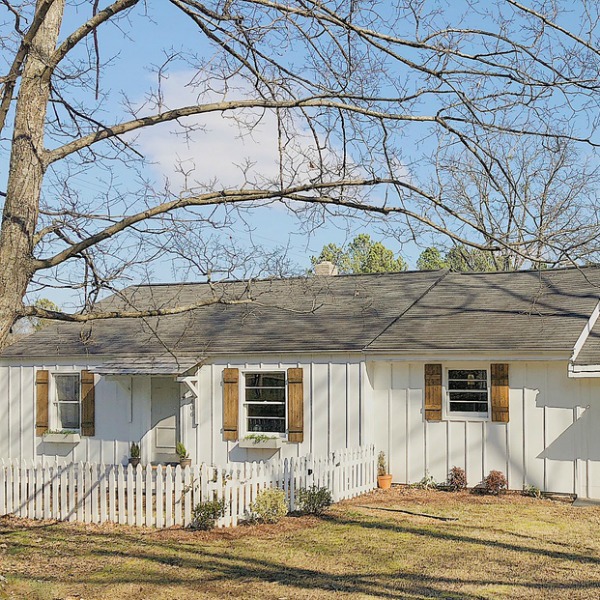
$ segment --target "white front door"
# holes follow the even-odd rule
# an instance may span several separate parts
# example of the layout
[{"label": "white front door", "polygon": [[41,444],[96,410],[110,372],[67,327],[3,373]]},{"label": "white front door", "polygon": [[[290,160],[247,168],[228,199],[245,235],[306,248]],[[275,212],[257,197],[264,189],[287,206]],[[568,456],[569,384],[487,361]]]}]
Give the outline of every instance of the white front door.
[{"label": "white front door", "polygon": [[180,438],[180,384],[170,378],[152,378],[151,397],[152,448],[153,462],[160,463],[177,462],[178,458],[175,451],[177,442]]}]

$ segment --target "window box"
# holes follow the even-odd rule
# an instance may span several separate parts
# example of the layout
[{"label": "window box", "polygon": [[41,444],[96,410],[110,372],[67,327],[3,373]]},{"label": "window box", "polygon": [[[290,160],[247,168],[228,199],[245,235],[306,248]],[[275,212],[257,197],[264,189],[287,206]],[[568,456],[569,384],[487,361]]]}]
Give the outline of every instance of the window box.
[{"label": "window box", "polygon": [[73,444],[79,443],[81,438],[79,433],[71,433],[51,432],[43,435],[43,441],[46,443]]},{"label": "window box", "polygon": [[282,442],[282,438],[271,438],[265,440],[243,439],[239,441],[239,447],[246,449],[277,449],[281,448]]}]

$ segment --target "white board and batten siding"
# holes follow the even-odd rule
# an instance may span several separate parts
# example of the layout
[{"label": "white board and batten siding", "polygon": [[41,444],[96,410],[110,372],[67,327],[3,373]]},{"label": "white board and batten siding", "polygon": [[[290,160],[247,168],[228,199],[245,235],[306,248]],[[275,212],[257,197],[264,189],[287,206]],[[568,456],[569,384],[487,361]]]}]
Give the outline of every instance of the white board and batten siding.
[{"label": "white board and batten siding", "polygon": [[443,420],[439,422],[426,422],[423,415],[424,381],[424,362],[370,362],[367,369],[372,387],[375,422],[373,437],[379,448],[386,452],[394,483],[416,483],[428,473],[439,482],[445,481],[449,470],[454,466],[465,468],[470,486],[477,485],[493,468],[507,474],[510,489],[522,489],[527,485],[533,485],[544,491],[573,494],[600,499],[600,380],[567,378],[567,362],[537,361],[509,362],[509,424],[497,423],[486,420]]},{"label": "white board and batten siding", "polygon": [[[195,399],[185,384],[181,383],[181,438],[195,463],[223,464],[246,461],[293,458],[305,455],[324,456],[337,449],[356,447],[366,442],[365,433],[372,415],[365,407],[370,388],[366,381],[365,366],[359,355],[308,355],[277,362],[261,359],[215,362],[203,365],[197,373],[199,397]],[[71,362],[64,360],[58,364],[0,365],[0,397],[9,397],[9,403],[1,403],[6,414],[0,416],[0,458],[24,460],[43,458],[61,463],[80,462],[106,464],[124,464],[128,459],[130,441],[141,441],[142,462],[149,462],[152,456],[151,403],[152,379],[149,375],[131,376],[96,376],[95,437],[82,437],[78,444],[50,444],[35,436],[35,374],[37,369],[46,369],[53,373],[78,372],[90,368],[89,364]],[[238,442],[223,440],[223,369],[233,367],[245,371],[303,369],[304,397],[304,441],[300,443],[284,443],[278,452],[238,448]],[[239,415],[240,436],[243,436],[244,411],[241,404]]]},{"label": "white board and batten siding", "polygon": [[[199,397],[189,404],[182,417],[184,435],[191,436],[183,440],[194,458],[213,464],[225,464],[230,461],[239,462],[277,458],[293,458],[305,455],[324,456],[336,449],[356,447],[366,442],[365,407],[370,386],[366,383],[365,366],[360,356],[340,355],[308,355],[280,361],[260,359],[249,359],[215,361],[202,365],[198,372]],[[224,368],[238,368],[241,376],[244,372],[265,371],[286,371],[290,368],[302,368],[304,389],[304,441],[300,443],[284,443],[278,452],[240,448],[237,441],[223,441],[223,372]],[[242,391],[240,392],[239,431],[240,438],[245,436],[243,424],[244,414]]]},{"label": "white board and batten siding", "polygon": [[[193,397],[185,384],[181,384],[181,437],[195,463],[226,464],[233,462],[293,458],[306,455],[324,456],[336,449],[372,444],[385,451],[396,483],[414,483],[428,473],[442,482],[453,465],[466,469],[470,486],[478,483],[492,468],[504,471],[513,490],[530,484],[547,491],[578,494],[583,497],[600,498],[600,384],[600,378],[569,379],[566,361],[510,361],[510,419],[508,424],[461,420],[426,422],[423,417],[424,362],[364,361],[363,355],[314,355],[291,357],[215,360],[202,366],[197,373],[198,398]],[[63,361],[57,364],[0,363],[0,397],[9,399],[1,404],[0,425],[0,458],[25,460],[45,458],[63,463],[78,462],[125,464],[131,441],[141,441],[143,463],[151,458],[151,376],[96,377],[96,434],[75,445],[50,444],[35,436],[35,370],[42,368],[54,373],[86,370],[90,365]],[[304,395],[304,442],[283,444],[277,452],[240,448],[237,441],[223,440],[223,368],[238,368],[241,374],[245,371],[303,369]],[[242,424],[245,412],[240,404],[240,436],[244,435]]]},{"label": "white board and batten siding", "polygon": [[150,425],[150,378],[142,376],[130,377],[101,377],[96,374],[95,433],[94,437],[83,437],[77,444],[50,443],[35,434],[35,378],[37,369],[45,369],[52,373],[77,373],[89,368],[88,364],[62,361],[54,364],[0,364],[0,398],[2,398],[0,420],[0,458],[23,460],[43,458],[61,463],[84,462],[111,464],[120,464],[127,461],[131,441],[141,441],[145,445]]}]

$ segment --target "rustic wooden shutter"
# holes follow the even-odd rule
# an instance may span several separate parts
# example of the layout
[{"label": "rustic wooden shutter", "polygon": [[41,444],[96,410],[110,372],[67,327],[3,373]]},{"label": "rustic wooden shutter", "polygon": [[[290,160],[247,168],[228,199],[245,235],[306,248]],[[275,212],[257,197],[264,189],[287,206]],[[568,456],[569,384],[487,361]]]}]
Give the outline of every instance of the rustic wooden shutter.
[{"label": "rustic wooden shutter", "polygon": [[81,427],[82,435],[87,436],[95,436],[95,381],[94,374],[84,369],[81,373],[81,406],[82,412]]},{"label": "rustic wooden shutter", "polygon": [[224,387],[223,404],[223,423],[224,439],[233,441],[238,439],[238,425],[239,403],[239,369],[235,368],[227,368],[223,370],[223,383]]},{"label": "rustic wooden shutter", "polygon": [[509,364],[491,364],[491,394],[492,416],[492,421],[507,423],[509,422]]},{"label": "rustic wooden shutter", "polygon": [[304,436],[303,432],[304,418],[303,406],[304,402],[303,368],[291,368],[287,370],[288,388],[288,441],[299,443],[303,442]]},{"label": "rustic wooden shutter", "polygon": [[428,421],[440,421],[442,418],[442,364],[425,364],[425,419]]},{"label": "rustic wooden shutter", "polygon": [[49,371],[45,370],[38,370],[36,373],[35,388],[36,386],[36,435],[41,436],[48,431],[49,425]]}]

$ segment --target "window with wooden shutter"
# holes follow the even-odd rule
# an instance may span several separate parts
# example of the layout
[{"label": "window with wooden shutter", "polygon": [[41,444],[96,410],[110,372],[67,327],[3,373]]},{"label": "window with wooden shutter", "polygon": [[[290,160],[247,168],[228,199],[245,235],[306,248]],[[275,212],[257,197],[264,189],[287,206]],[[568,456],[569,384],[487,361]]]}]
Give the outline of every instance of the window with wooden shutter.
[{"label": "window with wooden shutter", "polygon": [[81,432],[83,436],[95,436],[95,378],[92,372],[85,370],[81,372],[81,410],[82,414],[81,421]]},{"label": "window with wooden shutter", "polygon": [[443,397],[442,384],[442,364],[425,364],[425,419],[428,421],[440,421],[442,418],[442,401]]},{"label": "window with wooden shutter", "polygon": [[38,370],[36,373],[35,387],[36,391],[36,435],[41,436],[48,431],[49,427],[49,371],[45,370]]},{"label": "window with wooden shutter", "polygon": [[509,365],[504,363],[491,364],[491,394],[492,416],[492,421],[505,423],[509,423]]},{"label": "window with wooden shutter", "polygon": [[238,424],[239,402],[239,370],[236,368],[227,368],[223,370],[223,429],[224,439],[234,441],[238,439]]},{"label": "window with wooden shutter", "polygon": [[299,443],[303,442],[304,438],[303,432],[304,420],[304,413],[303,409],[304,401],[303,368],[289,368],[288,372],[288,441]]}]

